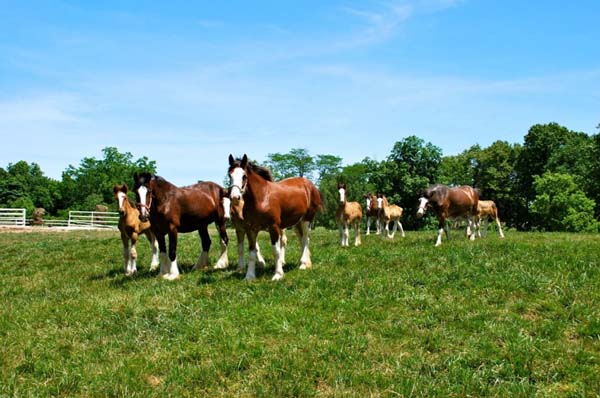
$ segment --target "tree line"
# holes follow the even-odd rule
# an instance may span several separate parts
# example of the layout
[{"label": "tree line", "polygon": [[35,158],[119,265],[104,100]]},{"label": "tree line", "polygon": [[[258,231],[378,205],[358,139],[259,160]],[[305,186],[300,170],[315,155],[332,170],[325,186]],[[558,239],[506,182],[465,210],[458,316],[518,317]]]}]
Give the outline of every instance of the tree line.
[{"label": "tree line", "polygon": [[[328,228],[335,227],[335,212],[338,198],[337,183],[347,183],[349,199],[360,202],[364,206],[364,195],[368,192],[385,194],[391,202],[404,208],[403,224],[411,230],[434,224],[432,219],[418,220],[415,215],[418,199],[423,189],[434,183],[453,185],[472,185],[480,190],[482,198],[496,201],[502,221],[508,226],[522,230],[570,231],[597,232],[599,228],[600,202],[600,134],[591,135],[574,131],[555,123],[533,125],[525,136],[522,144],[512,144],[505,141],[497,141],[484,148],[474,145],[457,155],[443,156],[440,148],[416,136],[409,136],[395,143],[386,159],[379,161],[368,158],[356,163],[343,166],[343,158],[329,154],[312,155],[306,149],[294,148],[286,153],[270,153],[264,161],[253,160],[270,168],[275,178],[280,179],[292,176],[304,176],[314,181],[324,195],[326,209],[316,222]],[[156,172],[156,162],[144,157],[135,160],[129,152],[121,153],[115,147],[104,148],[102,159],[84,158],[78,167],[70,166],[63,172],[61,182],[45,177],[38,164],[21,161],[0,169],[0,207],[23,207],[31,211],[35,207],[42,207],[53,216],[68,210],[91,210],[97,204],[105,204],[111,209],[115,209],[112,187],[115,182],[131,182],[133,173],[141,170]]]}]

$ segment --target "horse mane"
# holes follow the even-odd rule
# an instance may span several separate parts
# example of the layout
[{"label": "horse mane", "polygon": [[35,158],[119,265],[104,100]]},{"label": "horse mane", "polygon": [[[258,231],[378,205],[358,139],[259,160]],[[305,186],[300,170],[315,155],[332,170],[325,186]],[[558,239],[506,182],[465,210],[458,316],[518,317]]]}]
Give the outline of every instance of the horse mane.
[{"label": "horse mane", "polygon": [[[271,182],[274,182],[274,179],[269,169],[263,166],[258,165],[253,162],[248,162],[247,169],[253,173],[257,174],[264,179]],[[230,171],[237,167],[241,167],[242,159],[238,157],[234,161],[232,165],[230,166],[229,171]]]}]

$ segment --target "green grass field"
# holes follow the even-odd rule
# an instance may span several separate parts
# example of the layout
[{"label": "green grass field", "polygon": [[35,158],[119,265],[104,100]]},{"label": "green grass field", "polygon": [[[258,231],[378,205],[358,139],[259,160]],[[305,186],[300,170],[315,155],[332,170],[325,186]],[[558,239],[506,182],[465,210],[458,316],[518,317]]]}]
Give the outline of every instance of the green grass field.
[{"label": "green grass field", "polygon": [[[318,230],[312,233],[313,270],[298,271],[299,243],[290,232],[285,280],[272,283],[273,261],[266,233],[261,235],[261,246],[268,263],[255,282],[248,283],[234,270],[236,262],[235,237],[230,246],[230,271],[190,271],[201,250],[197,234],[180,235],[179,263],[185,272],[179,280],[167,283],[147,271],[151,253],[145,239],[139,243],[138,274],[130,279],[124,276],[119,235],[113,232],[0,233],[0,296],[0,397],[310,397],[600,397],[600,235],[507,232],[503,241],[491,230],[487,238],[470,243],[456,230],[451,241],[434,248],[435,232],[407,232],[407,237],[388,241],[374,235],[364,237],[362,247],[339,248],[337,232]],[[214,233],[211,264],[218,258],[218,242]]]}]

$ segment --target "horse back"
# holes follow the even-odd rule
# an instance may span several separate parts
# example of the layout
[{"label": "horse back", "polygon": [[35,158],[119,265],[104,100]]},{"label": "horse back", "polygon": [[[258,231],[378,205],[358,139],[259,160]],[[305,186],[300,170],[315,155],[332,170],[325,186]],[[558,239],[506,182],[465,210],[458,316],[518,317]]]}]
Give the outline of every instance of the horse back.
[{"label": "horse back", "polygon": [[287,227],[292,226],[301,220],[312,222],[319,210],[323,207],[323,203],[321,193],[312,182],[303,177],[292,177],[273,184],[275,188],[270,197],[269,206],[280,209],[282,227]]}]

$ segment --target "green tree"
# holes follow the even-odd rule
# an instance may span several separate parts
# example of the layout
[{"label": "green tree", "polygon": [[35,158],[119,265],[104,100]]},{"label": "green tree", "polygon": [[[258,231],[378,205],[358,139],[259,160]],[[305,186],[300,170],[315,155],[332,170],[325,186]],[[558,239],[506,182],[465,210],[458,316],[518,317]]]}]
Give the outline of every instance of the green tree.
[{"label": "green tree", "polygon": [[57,204],[60,198],[59,186],[59,182],[44,176],[40,166],[35,163],[28,164],[26,161],[20,161],[14,164],[9,164],[6,170],[0,168],[2,177],[0,180],[0,204],[4,206],[13,207],[25,207],[29,210],[35,207],[43,207],[50,213],[55,213]]},{"label": "green tree", "polygon": [[265,165],[270,168],[273,175],[276,180],[295,176],[305,177],[311,179],[312,177],[312,173],[315,169],[315,160],[309,153],[307,149],[293,148],[289,152],[284,154],[278,153],[271,153],[267,155],[267,159]]},{"label": "green tree", "polygon": [[91,201],[101,201],[95,204],[107,204],[112,210],[116,208],[113,191],[114,183],[133,185],[133,172],[144,170],[154,173],[156,168],[156,163],[145,157],[134,160],[130,152],[121,153],[114,147],[103,148],[103,159],[84,158],[78,167],[69,166],[63,174],[61,187],[62,193],[62,208],[90,210]]},{"label": "green tree", "polygon": [[320,181],[328,176],[334,175],[334,176],[339,174],[342,167],[342,158],[337,156],[331,155],[317,155],[315,161],[315,168],[318,173],[318,178],[317,183],[320,183]]},{"label": "green tree", "polygon": [[415,216],[419,198],[423,190],[429,185],[437,182],[439,169],[441,163],[442,153],[440,148],[415,136],[410,136],[396,143],[386,161],[382,162],[372,177],[372,181],[378,190],[385,194],[391,203],[395,203],[404,208],[403,224],[408,228],[415,228],[423,224]]},{"label": "green tree", "polygon": [[530,206],[536,227],[549,231],[590,232],[597,232],[600,224],[594,217],[595,202],[587,197],[577,184],[574,177],[568,174],[554,173],[548,172],[540,176],[535,176],[534,181],[535,199]]}]

